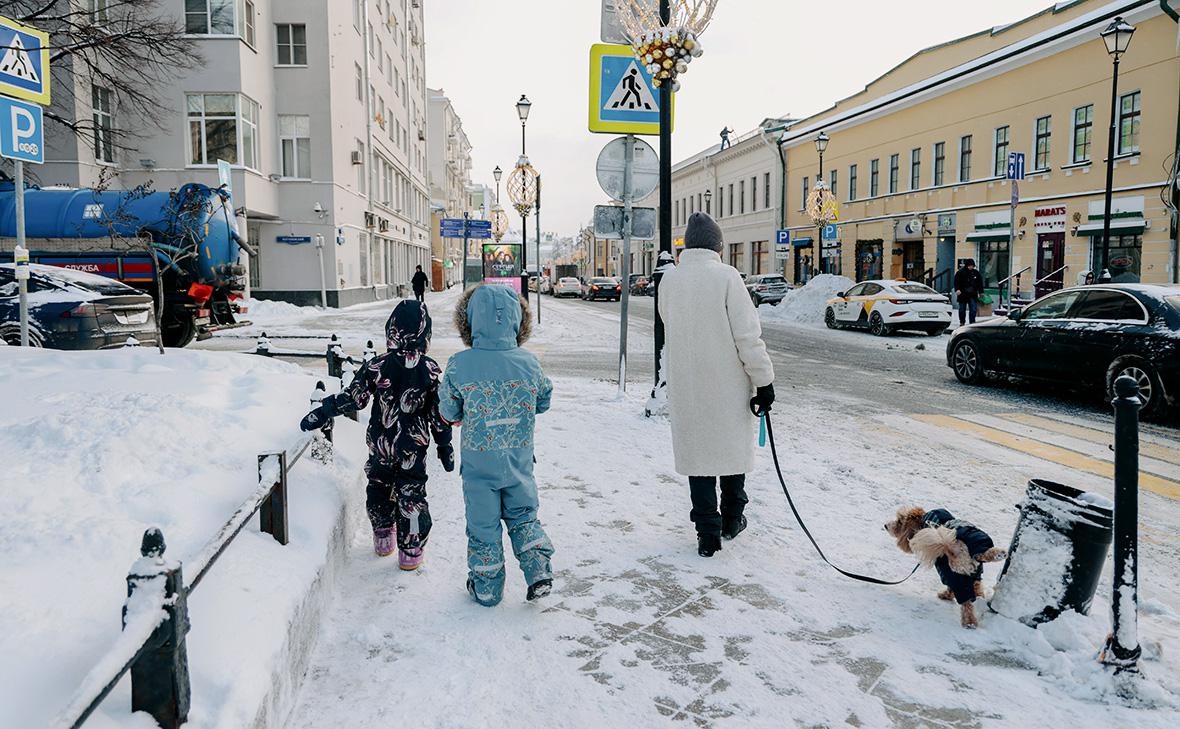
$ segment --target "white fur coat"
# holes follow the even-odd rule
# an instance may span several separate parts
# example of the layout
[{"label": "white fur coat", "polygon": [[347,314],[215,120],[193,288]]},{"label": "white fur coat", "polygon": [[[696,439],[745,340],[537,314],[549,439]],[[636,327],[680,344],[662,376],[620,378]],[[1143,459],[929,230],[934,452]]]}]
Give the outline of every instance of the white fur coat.
[{"label": "white fur coat", "polygon": [[705,249],[687,249],[681,254],[679,265],[664,276],[659,288],[659,310],[666,327],[666,369],[676,471],[685,476],[718,476],[748,473],[753,468],[757,421],[748,407],[755,388],[774,383],[773,366],[761,337],[761,328],[757,313],[738,271],[722,263],[718,253]]}]

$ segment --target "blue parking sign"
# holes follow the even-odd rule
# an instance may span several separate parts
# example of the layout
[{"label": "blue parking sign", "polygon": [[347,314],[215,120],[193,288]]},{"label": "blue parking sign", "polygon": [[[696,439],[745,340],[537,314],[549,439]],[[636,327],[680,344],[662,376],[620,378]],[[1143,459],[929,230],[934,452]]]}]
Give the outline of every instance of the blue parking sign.
[{"label": "blue parking sign", "polygon": [[826,241],[833,241],[838,239],[838,229],[836,224],[829,223],[824,225],[822,232],[822,239]]},{"label": "blue parking sign", "polygon": [[790,241],[790,234],[789,230],[783,230],[781,229],[776,231],[776,244],[788,244]]},{"label": "blue parking sign", "polygon": [[0,96],[0,156],[11,159],[40,164],[44,162],[43,117],[41,106]]}]

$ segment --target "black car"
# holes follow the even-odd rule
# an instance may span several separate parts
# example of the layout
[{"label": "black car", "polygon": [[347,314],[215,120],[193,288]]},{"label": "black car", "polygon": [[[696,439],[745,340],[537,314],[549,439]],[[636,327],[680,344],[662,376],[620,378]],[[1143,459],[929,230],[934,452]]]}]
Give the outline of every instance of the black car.
[{"label": "black car", "polygon": [[601,299],[608,300],[619,301],[621,297],[621,286],[618,279],[607,277],[597,277],[591,279],[586,285],[583,292],[583,299],[589,301]]},{"label": "black car", "polygon": [[1006,319],[996,319],[959,328],[948,344],[947,362],[962,383],[977,384],[990,372],[1094,388],[1101,387],[1108,399],[1113,397],[1113,382],[1125,374],[1138,381],[1145,414],[1157,414],[1180,401],[1180,286],[1112,284],[1071,288],[1055,292],[1022,309],[1014,309]]},{"label": "black car", "polygon": [[[31,346],[73,350],[103,349],[123,346],[132,336],[142,344],[156,344],[153,298],[123,283],[97,275],[44,265],[31,264],[28,284],[29,340]],[[10,345],[20,345],[19,291],[14,264],[0,264],[0,340]]]}]

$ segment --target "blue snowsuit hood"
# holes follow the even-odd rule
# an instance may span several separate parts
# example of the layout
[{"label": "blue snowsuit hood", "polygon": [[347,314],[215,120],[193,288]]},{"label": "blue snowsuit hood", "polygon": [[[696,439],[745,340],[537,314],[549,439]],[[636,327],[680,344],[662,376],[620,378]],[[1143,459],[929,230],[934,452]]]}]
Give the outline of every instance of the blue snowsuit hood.
[{"label": "blue snowsuit hood", "polygon": [[472,334],[473,345],[475,349],[504,351],[517,348],[517,339],[521,325],[521,307],[514,291],[504,286],[482,286],[475,290],[467,304],[467,314]]}]

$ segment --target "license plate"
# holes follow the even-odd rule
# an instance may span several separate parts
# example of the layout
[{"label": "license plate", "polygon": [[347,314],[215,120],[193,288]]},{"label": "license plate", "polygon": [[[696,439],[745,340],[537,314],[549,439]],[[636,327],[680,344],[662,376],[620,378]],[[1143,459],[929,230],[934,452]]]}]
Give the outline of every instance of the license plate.
[{"label": "license plate", "polygon": [[145,310],[145,312],[130,314],[116,314],[115,318],[118,323],[122,325],[132,325],[143,324],[147,322],[149,314]]},{"label": "license plate", "polygon": [[940,315],[936,312],[926,312],[924,311],[919,313],[920,318],[936,318]]}]

